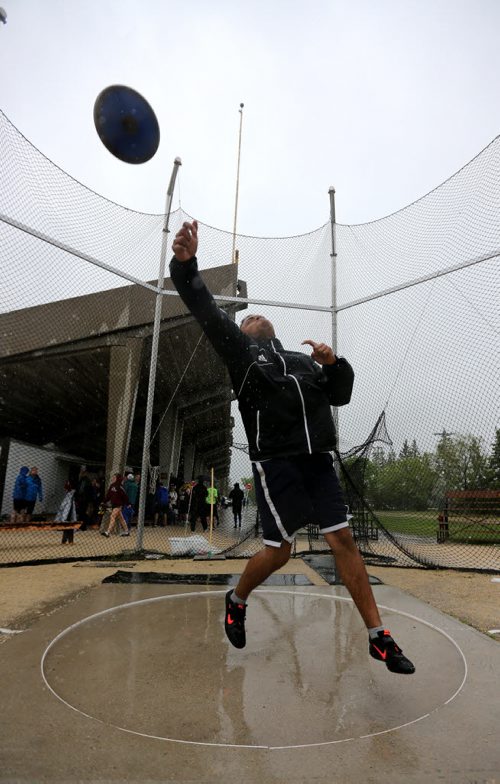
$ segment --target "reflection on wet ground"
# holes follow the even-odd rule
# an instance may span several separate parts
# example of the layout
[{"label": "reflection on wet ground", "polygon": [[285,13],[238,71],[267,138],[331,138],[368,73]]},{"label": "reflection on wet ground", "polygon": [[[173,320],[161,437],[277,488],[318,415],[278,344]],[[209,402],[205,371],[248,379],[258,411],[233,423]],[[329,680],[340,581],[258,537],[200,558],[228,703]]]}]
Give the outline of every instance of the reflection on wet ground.
[{"label": "reflection on wet ground", "polygon": [[224,590],[181,593],[142,599],[100,612],[72,626],[49,646],[44,665],[46,682],[57,695],[76,710],[103,723],[141,735],[193,743],[270,747],[289,747],[340,742],[377,734],[420,719],[443,705],[461,685],[465,667],[459,650],[446,635],[414,618],[386,610],[383,622],[394,627],[406,650],[416,653],[417,674],[411,677],[395,676],[368,656],[366,631],[350,600],[318,592],[262,588],[253,595],[247,614],[248,644],[244,650],[233,649],[225,637],[223,625]]},{"label": "reflection on wet ground", "polygon": [[[159,584],[219,585],[236,585],[241,574],[183,574],[148,572],[125,572],[119,570],[114,574],[107,577],[101,582],[109,583],[142,584],[140,583]],[[313,584],[304,574],[273,574],[262,584],[273,586],[304,586]]]}]

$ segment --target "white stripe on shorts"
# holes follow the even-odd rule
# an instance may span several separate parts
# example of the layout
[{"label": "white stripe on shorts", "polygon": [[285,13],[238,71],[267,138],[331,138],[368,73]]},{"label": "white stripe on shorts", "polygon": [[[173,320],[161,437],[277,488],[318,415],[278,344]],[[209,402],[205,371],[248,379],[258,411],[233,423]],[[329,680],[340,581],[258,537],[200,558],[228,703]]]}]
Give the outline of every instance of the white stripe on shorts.
[{"label": "white stripe on shorts", "polygon": [[346,521],[336,524],[330,526],[326,528],[321,528],[319,529],[320,533],[324,534],[327,533],[337,531],[344,528],[349,526],[349,523],[346,519]]},{"label": "white stripe on shorts", "polygon": [[265,539],[263,539],[263,542],[265,545],[274,547],[279,548],[281,547],[281,542],[274,541]]},{"label": "white stripe on shorts", "polygon": [[[290,543],[294,541],[295,535],[290,536],[286,531],[283,525],[279,515],[271,499],[269,492],[263,467],[260,462],[255,462],[254,464],[257,468],[260,477],[264,495],[277,526],[283,538],[286,541]],[[278,544],[273,546],[280,546],[279,542]]]},{"label": "white stripe on shorts", "polygon": [[322,534],[336,531],[349,526],[349,519],[352,519],[353,515],[349,513],[349,506],[345,504],[346,516],[346,520],[340,523],[334,524],[330,526],[318,529]]}]

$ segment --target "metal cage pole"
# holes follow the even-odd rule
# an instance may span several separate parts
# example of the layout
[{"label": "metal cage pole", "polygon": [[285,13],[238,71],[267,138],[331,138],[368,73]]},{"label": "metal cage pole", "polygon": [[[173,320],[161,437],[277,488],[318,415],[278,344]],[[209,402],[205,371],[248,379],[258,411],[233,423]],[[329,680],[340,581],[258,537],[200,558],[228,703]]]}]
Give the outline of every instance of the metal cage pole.
[{"label": "metal cage pole", "polygon": [[237,166],[236,188],[234,217],[232,250],[231,263],[238,263],[238,252],[236,249],[236,240],[237,220],[239,193],[240,163],[241,153],[242,128],[244,104],[241,102],[239,112],[240,116],[238,149]]},{"label": "metal cage pole", "polygon": [[148,489],[150,457],[150,446],[157,362],[163,295],[161,291],[164,285],[166,260],[168,245],[169,221],[171,210],[174,190],[178,169],[182,162],[180,158],[176,156],[174,163],[169,184],[167,190],[165,209],[165,221],[162,236],[158,282],[158,292],[156,296],[155,310],[151,350],[150,368],[145,421],[140,487],[137,528],[137,539],[136,544],[138,551],[143,549],[146,497]]},{"label": "metal cage pole", "polygon": [[[331,258],[331,291],[332,301],[331,305],[332,323],[332,349],[335,355],[337,354],[337,259],[336,224],[335,199],[335,189],[331,185],[329,189],[330,207],[331,250],[330,256]],[[333,414],[335,429],[336,448],[338,452],[338,409],[334,407]]]}]

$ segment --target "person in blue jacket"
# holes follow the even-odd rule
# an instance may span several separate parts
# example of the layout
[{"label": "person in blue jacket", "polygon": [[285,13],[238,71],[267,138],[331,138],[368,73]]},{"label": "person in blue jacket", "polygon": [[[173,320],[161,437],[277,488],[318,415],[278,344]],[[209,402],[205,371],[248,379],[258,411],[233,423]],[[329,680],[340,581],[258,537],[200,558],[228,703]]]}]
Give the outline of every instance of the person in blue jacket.
[{"label": "person in blue jacket", "polygon": [[155,493],[155,506],[154,525],[161,525],[166,526],[168,523],[168,517],[170,496],[168,488],[161,481]]},{"label": "person in blue jacket", "polygon": [[18,475],[16,478],[13,493],[13,511],[10,519],[11,523],[23,522],[25,518],[26,508],[26,495],[27,483],[26,479],[30,469],[26,466],[21,467]]},{"label": "person in blue jacket", "polygon": [[42,481],[38,473],[38,467],[32,467],[26,477],[26,521],[30,521],[37,500],[43,501],[43,494]]}]

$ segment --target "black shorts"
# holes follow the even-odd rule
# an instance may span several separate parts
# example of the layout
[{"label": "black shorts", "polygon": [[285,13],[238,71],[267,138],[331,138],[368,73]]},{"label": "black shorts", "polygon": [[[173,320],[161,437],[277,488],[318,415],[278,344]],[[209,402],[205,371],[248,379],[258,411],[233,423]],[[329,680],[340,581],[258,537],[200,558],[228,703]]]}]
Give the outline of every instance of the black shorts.
[{"label": "black shorts", "polygon": [[327,533],[348,527],[350,518],[341,487],[334,468],[332,456],[328,453],[318,453],[294,456],[289,458],[276,458],[252,464],[255,481],[256,498],[262,526],[264,544],[280,548],[283,540],[293,542],[296,532],[308,524],[317,524],[321,533]]},{"label": "black shorts", "polygon": [[24,501],[27,513],[31,515],[33,512],[36,502],[36,500],[32,501]]},{"label": "black shorts", "polygon": [[13,502],[13,507],[15,512],[19,513],[25,510],[26,510],[27,504],[26,500],[20,499],[15,499],[14,497]]}]

